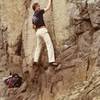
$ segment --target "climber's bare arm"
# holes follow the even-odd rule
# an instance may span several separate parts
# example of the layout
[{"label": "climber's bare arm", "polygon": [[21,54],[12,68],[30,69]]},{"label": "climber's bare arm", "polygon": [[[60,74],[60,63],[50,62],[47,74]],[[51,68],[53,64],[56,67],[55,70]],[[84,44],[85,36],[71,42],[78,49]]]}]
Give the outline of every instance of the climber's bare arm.
[{"label": "climber's bare arm", "polygon": [[51,4],[52,0],[48,0],[48,3],[46,8],[44,8],[45,12],[49,10],[51,8]]},{"label": "climber's bare arm", "polygon": [[33,24],[33,29],[36,29],[36,25]]}]

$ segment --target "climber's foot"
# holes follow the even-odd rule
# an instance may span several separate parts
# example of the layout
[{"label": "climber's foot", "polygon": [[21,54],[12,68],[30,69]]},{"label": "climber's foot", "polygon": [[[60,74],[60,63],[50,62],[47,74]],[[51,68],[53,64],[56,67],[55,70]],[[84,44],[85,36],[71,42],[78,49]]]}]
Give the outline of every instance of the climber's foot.
[{"label": "climber's foot", "polygon": [[51,63],[48,64],[54,67],[57,67],[59,64],[56,62],[53,62]]},{"label": "climber's foot", "polygon": [[38,66],[39,65],[38,62],[33,62],[33,66]]},{"label": "climber's foot", "polygon": [[60,63],[55,69],[55,71],[58,71],[62,69],[62,65]]}]

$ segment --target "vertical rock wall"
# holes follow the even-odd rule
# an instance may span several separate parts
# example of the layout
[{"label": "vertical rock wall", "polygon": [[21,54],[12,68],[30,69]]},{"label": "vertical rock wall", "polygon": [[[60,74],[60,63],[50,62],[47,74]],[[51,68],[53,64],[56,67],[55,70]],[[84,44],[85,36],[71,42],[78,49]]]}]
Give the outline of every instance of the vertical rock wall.
[{"label": "vertical rock wall", "polygon": [[[100,77],[99,66],[99,54],[100,46],[99,48],[100,41],[99,37],[100,29],[100,20],[99,16],[100,8],[99,10],[100,0],[88,0],[79,1],[81,0],[76,1],[72,0],[74,2],[69,2],[69,0],[53,0],[52,7],[50,11],[44,15],[46,24],[55,46],[59,48],[59,50],[56,48],[59,53],[57,53],[57,61],[62,64],[54,71],[51,66],[45,64],[46,59],[45,52],[44,55],[43,63],[38,66],[40,67],[26,65],[30,63],[34,54],[35,44],[36,46],[35,32],[32,28],[32,22],[31,20],[33,12],[31,7],[34,1],[35,0],[1,0],[0,5],[0,71],[0,76],[6,74],[8,75],[9,72],[15,72],[19,74],[23,77],[26,84],[23,84],[19,89],[13,89],[13,95],[9,95],[8,100],[45,100],[99,100],[100,96],[99,97],[100,91],[100,83],[99,75]],[[23,74],[22,67],[23,66],[30,70],[28,76],[24,76],[27,74]],[[45,7],[48,1],[44,0],[36,0],[41,3],[41,7]],[[4,71],[2,75],[1,73],[3,67],[7,72]],[[34,81],[30,79],[34,77]]]},{"label": "vertical rock wall", "polygon": [[68,23],[69,23],[67,12],[68,14],[67,9],[67,1],[65,0],[60,1],[56,0],[54,0],[53,3],[53,11],[54,25],[55,34],[57,43],[60,44],[62,44],[60,43],[64,41],[64,39],[67,39],[69,34],[68,30],[67,29]]}]

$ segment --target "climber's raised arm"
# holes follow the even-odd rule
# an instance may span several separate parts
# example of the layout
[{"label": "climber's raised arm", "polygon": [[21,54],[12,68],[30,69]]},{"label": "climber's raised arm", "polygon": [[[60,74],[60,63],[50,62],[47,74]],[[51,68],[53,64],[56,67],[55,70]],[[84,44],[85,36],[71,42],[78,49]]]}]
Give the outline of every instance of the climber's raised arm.
[{"label": "climber's raised arm", "polygon": [[45,12],[49,10],[50,9],[52,0],[48,0],[48,3],[46,8],[44,8]]}]

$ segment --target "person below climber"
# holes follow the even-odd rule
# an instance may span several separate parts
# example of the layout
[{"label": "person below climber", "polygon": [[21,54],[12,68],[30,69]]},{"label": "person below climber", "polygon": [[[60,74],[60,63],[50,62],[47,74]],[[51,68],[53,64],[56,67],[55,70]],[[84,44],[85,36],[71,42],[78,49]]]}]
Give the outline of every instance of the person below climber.
[{"label": "person below climber", "polygon": [[33,27],[36,31],[36,35],[37,43],[35,52],[34,57],[34,64],[38,64],[39,59],[42,47],[42,42],[44,41],[46,45],[48,53],[49,64],[52,66],[56,66],[54,67],[58,66],[58,63],[56,63],[55,58],[54,49],[53,44],[48,32],[47,28],[46,28],[43,16],[43,14],[49,10],[51,6],[51,0],[49,0],[48,3],[47,7],[43,9],[40,8],[40,4],[37,2],[32,5],[32,8],[34,12],[32,20],[33,26]]}]

